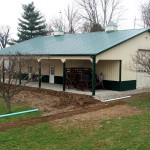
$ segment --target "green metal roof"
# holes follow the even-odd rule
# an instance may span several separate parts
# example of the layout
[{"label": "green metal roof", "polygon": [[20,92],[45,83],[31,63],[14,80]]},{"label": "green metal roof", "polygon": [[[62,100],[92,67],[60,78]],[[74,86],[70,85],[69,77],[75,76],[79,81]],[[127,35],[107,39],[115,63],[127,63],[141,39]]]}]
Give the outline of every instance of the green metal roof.
[{"label": "green metal roof", "polygon": [[133,29],[131,30],[123,30],[111,32],[107,32],[103,31],[104,32],[98,32],[79,34],[71,34],[59,36],[49,36],[39,37],[26,41],[19,43],[4,49],[0,50],[0,55],[14,55],[17,53],[23,54],[42,55],[52,55],[50,56],[57,55],[61,56],[68,55],[96,55],[102,52],[120,44],[130,39],[147,31],[150,31],[147,29]]}]

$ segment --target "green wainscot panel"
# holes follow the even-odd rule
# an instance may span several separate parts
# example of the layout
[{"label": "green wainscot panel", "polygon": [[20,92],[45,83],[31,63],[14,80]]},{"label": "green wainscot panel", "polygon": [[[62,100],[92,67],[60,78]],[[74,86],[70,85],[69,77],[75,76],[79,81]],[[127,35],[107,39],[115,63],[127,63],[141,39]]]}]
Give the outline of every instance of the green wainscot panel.
[{"label": "green wainscot panel", "polygon": [[104,87],[109,90],[120,91],[124,91],[136,89],[136,80],[126,81],[118,82],[120,81],[114,81],[104,80]]},{"label": "green wainscot panel", "polygon": [[63,84],[63,77],[61,76],[55,76],[54,81],[55,84]]}]

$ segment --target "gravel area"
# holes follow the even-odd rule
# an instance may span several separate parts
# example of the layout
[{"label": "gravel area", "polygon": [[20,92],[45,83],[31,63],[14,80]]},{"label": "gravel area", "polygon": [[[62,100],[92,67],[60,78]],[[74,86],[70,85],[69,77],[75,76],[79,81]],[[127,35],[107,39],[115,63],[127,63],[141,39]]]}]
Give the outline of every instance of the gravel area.
[{"label": "gravel area", "polygon": [[131,96],[137,94],[148,92],[150,92],[150,87],[146,88],[144,88],[132,90],[119,92],[117,91],[112,91],[101,93],[100,94],[95,96],[94,98],[98,100],[103,101],[103,102],[111,99],[119,98],[127,96]]}]

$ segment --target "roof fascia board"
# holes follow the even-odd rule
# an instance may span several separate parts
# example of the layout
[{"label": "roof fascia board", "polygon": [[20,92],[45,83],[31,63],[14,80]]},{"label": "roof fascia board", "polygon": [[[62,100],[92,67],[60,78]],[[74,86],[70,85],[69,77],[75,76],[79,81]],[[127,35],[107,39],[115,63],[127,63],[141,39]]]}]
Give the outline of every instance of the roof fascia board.
[{"label": "roof fascia board", "polygon": [[[70,56],[73,56],[74,57],[74,56],[90,56],[91,57],[91,56],[96,56],[96,54],[42,54],[42,55],[41,54],[35,54],[35,55],[34,54],[22,54],[20,56],[35,56],[36,57],[36,56],[39,57],[39,56],[47,56],[50,57],[50,56],[54,56],[55,57],[55,56],[69,56],[70,57]],[[10,55],[0,55],[0,58],[2,56],[2,57],[5,57],[5,56],[8,57],[8,56],[16,56],[15,54],[13,54],[12,55],[10,54]],[[19,55],[18,56],[19,56]]]}]

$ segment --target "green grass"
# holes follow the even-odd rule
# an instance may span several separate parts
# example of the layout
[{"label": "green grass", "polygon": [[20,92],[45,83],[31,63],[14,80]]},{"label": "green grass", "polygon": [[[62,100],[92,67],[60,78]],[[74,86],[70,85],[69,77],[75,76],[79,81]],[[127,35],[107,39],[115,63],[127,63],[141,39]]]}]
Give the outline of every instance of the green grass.
[{"label": "green grass", "polygon": [[[37,111],[39,112],[35,112],[24,114],[13,116],[8,117],[4,118],[0,118],[0,123],[12,122],[20,120],[22,120],[30,118],[35,118],[41,116],[41,112]],[[28,110],[30,110],[34,108],[21,104],[12,104],[12,113],[14,112],[18,112]],[[0,100],[0,115],[6,114],[7,110],[6,112],[6,107],[4,102],[1,98]]]},{"label": "green grass", "polygon": [[[37,126],[27,127],[25,126],[20,128],[7,130],[7,131],[0,132],[0,150],[29,150],[42,150],[40,149],[49,150],[128,150],[126,149],[133,150],[149,150],[150,144],[149,140],[150,138],[150,97],[145,98],[126,101],[127,105],[137,106],[144,111],[142,113],[137,115],[119,118],[115,119],[105,120],[101,122],[96,122],[96,127],[83,125],[84,126],[76,125],[69,125],[68,126],[69,122],[64,123],[59,126],[54,123],[44,123],[36,125]],[[90,120],[87,124],[93,124]]]},{"label": "green grass", "polygon": [[150,98],[146,97],[147,98],[133,99],[126,102],[128,104],[126,105],[134,106],[141,109],[150,110]]}]

